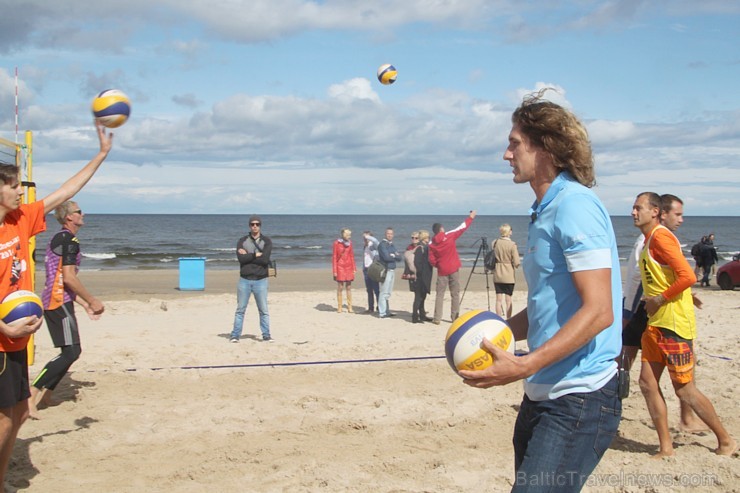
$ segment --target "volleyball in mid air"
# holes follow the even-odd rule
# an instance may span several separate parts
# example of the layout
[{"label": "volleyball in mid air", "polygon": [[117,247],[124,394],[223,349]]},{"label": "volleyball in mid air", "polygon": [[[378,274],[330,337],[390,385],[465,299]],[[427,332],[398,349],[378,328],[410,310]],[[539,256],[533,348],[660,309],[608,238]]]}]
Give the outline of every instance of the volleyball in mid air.
[{"label": "volleyball in mid air", "polygon": [[25,290],[19,290],[10,294],[4,299],[0,305],[0,318],[5,324],[13,326],[25,324],[29,317],[34,316],[41,318],[43,314],[43,308],[41,300],[34,292]]},{"label": "volleyball in mid air", "polygon": [[384,64],[379,67],[377,71],[377,77],[380,82],[385,85],[393,84],[396,80],[397,76],[397,70],[393,65],[389,64]]},{"label": "volleyball in mid air", "polygon": [[97,121],[109,128],[116,128],[124,124],[127,120],[131,111],[131,104],[129,98],[122,91],[114,89],[107,89],[98,94],[94,99],[92,105],[92,111]]},{"label": "volleyball in mid air", "polygon": [[445,338],[445,355],[450,366],[456,373],[462,370],[482,370],[492,365],[493,355],[481,347],[484,337],[500,348],[506,351],[511,351],[513,347],[513,334],[504,319],[492,312],[485,310],[475,310],[466,313],[457,318],[450,327]]}]

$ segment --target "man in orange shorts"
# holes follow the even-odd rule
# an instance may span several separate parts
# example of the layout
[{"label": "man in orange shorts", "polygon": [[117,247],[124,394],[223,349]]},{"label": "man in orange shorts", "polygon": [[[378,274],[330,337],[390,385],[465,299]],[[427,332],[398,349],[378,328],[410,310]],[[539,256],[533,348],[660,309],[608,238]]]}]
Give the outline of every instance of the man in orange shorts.
[{"label": "man in orange shorts", "polygon": [[658,383],[663,372],[667,368],[677,397],[692,408],[697,415],[716,435],[718,442],[716,453],[720,455],[731,455],[737,448],[737,443],[728,433],[722,424],[711,402],[696,386],[693,378],[694,358],[692,341],[697,337],[692,295],[690,287],[696,282],[696,278],[681,249],[680,244],[672,232],[660,223],[661,211],[661,196],[651,192],[646,192],[637,196],[632,211],[633,222],[645,236],[645,244],[639,261],[648,322],[648,327],[642,337],[642,364],[640,376],[640,387],[658,435],[660,446],[657,457],[674,456],[672,438],[668,427],[667,408]]}]

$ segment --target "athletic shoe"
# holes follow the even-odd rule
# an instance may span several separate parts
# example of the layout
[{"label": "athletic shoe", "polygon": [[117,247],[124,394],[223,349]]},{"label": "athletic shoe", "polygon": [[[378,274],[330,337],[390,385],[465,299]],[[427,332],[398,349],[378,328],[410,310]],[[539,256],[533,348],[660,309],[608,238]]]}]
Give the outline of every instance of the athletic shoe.
[{"label": "athletic shoe", "polygon": [[232,337],[229,342],[232,343],[239,343],[239,339],[238,338],[234,338]]},{"label": "athletic shoe", "polygon": [[262,339],[264,343],[265,342],[274,342],[274,341],[271,336],[268,336],[264,337],[264,335]]}]

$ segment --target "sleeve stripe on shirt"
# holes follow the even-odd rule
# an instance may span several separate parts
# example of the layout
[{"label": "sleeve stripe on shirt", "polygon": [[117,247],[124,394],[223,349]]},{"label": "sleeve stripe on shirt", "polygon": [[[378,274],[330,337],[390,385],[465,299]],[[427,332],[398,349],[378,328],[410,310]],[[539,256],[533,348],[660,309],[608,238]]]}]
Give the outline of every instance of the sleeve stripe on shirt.
[{"label": "sleeve stripe on shirt", "polygon": [[589,270],[593,270],[607,268],[612,268],[611,250],[608,248],[603,249],[587,250],[566,254],[566,260],[569,272],[573,272]]}]

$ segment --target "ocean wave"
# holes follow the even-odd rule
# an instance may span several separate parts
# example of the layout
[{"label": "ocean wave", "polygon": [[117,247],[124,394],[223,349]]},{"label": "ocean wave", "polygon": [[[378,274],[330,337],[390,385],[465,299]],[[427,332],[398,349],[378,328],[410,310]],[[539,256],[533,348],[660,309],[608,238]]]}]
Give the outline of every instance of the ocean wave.
[{"label": "ocean wave", "polygon": [[92,259],[97,260],[106,260],[118,258],[117,257],[115,253],[83,253],[83,257]]},{"label": "ocean wave", "polygon": [[305,234],[293,234],[295,235],[287,234],[272,234],[268,235],[275,243],[275,240],[294,239],[299,240],[309,238],[315,238],[316,234],[314,233],[309,233]]},{"label": "ocean wave", "polygon": [[740,252],[737,251],[733,252],[727,252],[723,251],[721,252],[717,252],[718,254],[718,258],[721,260],[731,261],[736,254],[740,253]]}]

